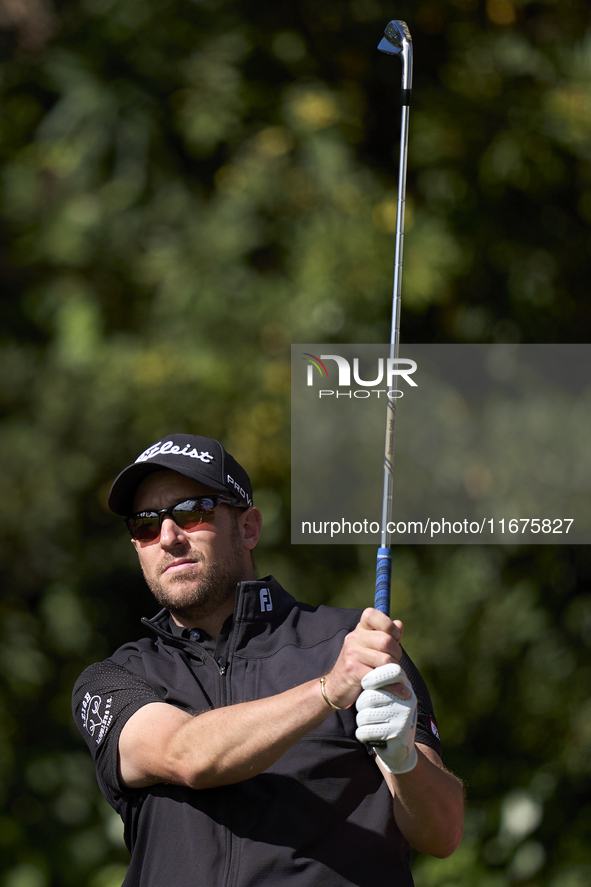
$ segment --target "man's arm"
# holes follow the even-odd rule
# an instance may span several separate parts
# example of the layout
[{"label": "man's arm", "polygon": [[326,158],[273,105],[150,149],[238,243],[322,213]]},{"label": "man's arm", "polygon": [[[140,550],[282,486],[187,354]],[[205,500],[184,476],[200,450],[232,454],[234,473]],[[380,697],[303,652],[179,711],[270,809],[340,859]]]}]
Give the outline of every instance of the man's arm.
[{"label": "man's arm", "polygon": [[[281,757],[285,751],[332,714],[333,710],[322,697],[319,679],[315,679],[277,695],[250,702],[233,705],[192,716],[167,703],[149,703],[134,713],[124,726],[119,739],[119,764],[121,780],[128,788],[138,788],[161,782],[185,785],[198,789],[230,784],[250,778],[262,772]],[[400,660],[402,652],[399,642],[402,634],[402,624],[391,620],[377,610],[369,609],[362,614],[358,627],[347,635],[336,663],[327,676],[325,687],[328,698],[338,707],[345,708],[353,704],[360,693],[362,676],[380,665]]]},{"label": "man's arm", "polygon": [[186,785],[197,790],[235,783],[252,777],[264,771],[292,745],[318,725],[330,714],[330,710],[322,698],[319,681],[314,680],[278,695],[255,701],[233,705],[192,716],[166,703],[154,703],[146,705],[133,715],[122,730],[119,742],[120,772],[123,783],[130,788],[138,788],[161,782]]},{"label": "man's arm", "polygon": [[414,849],[441,858],[449,856],[458,847],[462,837],[464,801],[464,792],[462,782],[445,768],[437,752],[425,744],[417,743],[418,760],[413,770],[402,774],[392,774],[382,765],[380,759],[376,757],[376,761],[393,796],[395,818],[399,828]]}]

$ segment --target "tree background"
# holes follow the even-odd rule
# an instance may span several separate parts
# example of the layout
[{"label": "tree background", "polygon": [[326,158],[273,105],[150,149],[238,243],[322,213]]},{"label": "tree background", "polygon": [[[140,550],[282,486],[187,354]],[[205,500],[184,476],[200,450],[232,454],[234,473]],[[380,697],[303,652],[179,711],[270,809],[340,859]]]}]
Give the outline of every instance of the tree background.
[{"label": "tree background", "polygon": [[[127,865],[120,824],[97,792],[92,763],[71,721],[69,697],[74,680],[86,665],[143,633],[138,617],[154,612],[122,528],[106,508],[106,493],[116,473],[162,433],[185,430],[218,437],[249,469],[266,524],[258,558],[259,573],[274,572],[293,594],[308,601],[364,606],[371,601],[375,553],[371,547],[289,545],[289,347],[292,342],[385,342],[389,336],[399,110],[399,63],[375,51],[388,20],[405,18],[415,41],[415,74],[411,120],[402,329],[407,342],[586,342],[589,328],[588,262],[591,209],[591,38],[589,5],[581,0],[428,0],[387,5],[383,0],[301,0],[291,5],[249,0],[0,0],[0,340],[0,491],[2,596],[0,602],[0,883],[5,887],[119,887]],[[591,558],[585,546],[416,546],[394,550],[393,609],[406,623],[405,644],[432,688],[449,766],[467,782],[468,802],[464,844],[449,860],[415,857],[417,887],[587,886],[591,881],[591,665]]]}]

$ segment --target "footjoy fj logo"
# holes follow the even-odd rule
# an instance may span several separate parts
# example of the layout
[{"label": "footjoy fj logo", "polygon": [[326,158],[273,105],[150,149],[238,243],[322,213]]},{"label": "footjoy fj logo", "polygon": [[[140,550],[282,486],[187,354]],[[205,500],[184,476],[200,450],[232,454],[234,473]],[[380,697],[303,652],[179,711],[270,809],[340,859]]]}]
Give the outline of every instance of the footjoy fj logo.
[{"label": "footjoy fj logo", "polygon": [[260,590],[260,602],[261,612],[271,611],[273,607],[272,608],[272,603],[270,591],[267,587]]},{"label": "footjoy fj logo", "polygon": [[[336,362],[336,388],[347,390],[319,389],[318,398],[334,396],[363,399],[375,396],[379,398],[383,393],[390,399],[398,399],[404,396],[403,391],[395,387],[398,378],[412,387],[419,387],[411,377],[417,369],[417,363],[411,359],[399,358],[378,358],[377,363],[376,376],[372,379],[361,379],[359,358],[354,358],[351,365],[348,359],[336,354],[323,354],[319,356],[304,352],[302,359],[307,361],[307,387],[314,387],[315,370],[320,374],[322,382],[329,377],[329,370],[324,361],[332,361]],[[331,365],[331,380],[335,373],[335,368]],[[352,387],[351,376],[353,381],[359,388]],[[385,388],[376,387],[385,383]]]}]

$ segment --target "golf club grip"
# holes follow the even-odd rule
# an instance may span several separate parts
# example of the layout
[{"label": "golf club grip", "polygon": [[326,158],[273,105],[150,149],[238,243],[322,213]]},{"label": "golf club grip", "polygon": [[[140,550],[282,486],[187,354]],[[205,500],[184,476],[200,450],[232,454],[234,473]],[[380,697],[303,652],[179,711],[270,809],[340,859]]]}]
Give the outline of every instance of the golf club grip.
[{"label": "golf club grip", "polygon": [[375,609],[379,610],[389,616],[390,612],[391,567],[392,563],[392,554],[391,549],[379,547],[377,555],[375,598]]}]

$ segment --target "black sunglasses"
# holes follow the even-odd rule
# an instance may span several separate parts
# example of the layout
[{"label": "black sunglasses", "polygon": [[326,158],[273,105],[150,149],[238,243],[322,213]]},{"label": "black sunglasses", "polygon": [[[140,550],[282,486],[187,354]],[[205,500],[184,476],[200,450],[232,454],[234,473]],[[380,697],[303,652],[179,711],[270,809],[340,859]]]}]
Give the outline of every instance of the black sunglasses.
[{"label": "black sunglasses", "polygon": [[222,495],[191,498],[157,511],[142,511],[125,518],[124,522],[132,538],[144,542],[155,541],[160,536],[162,520],[166,517],[170,517],[180,528],[190,531],[194,529],[203,522],[211,522],[214,518],[214,509],[219,504],[223,504],[247,508],[241,501]]}]

